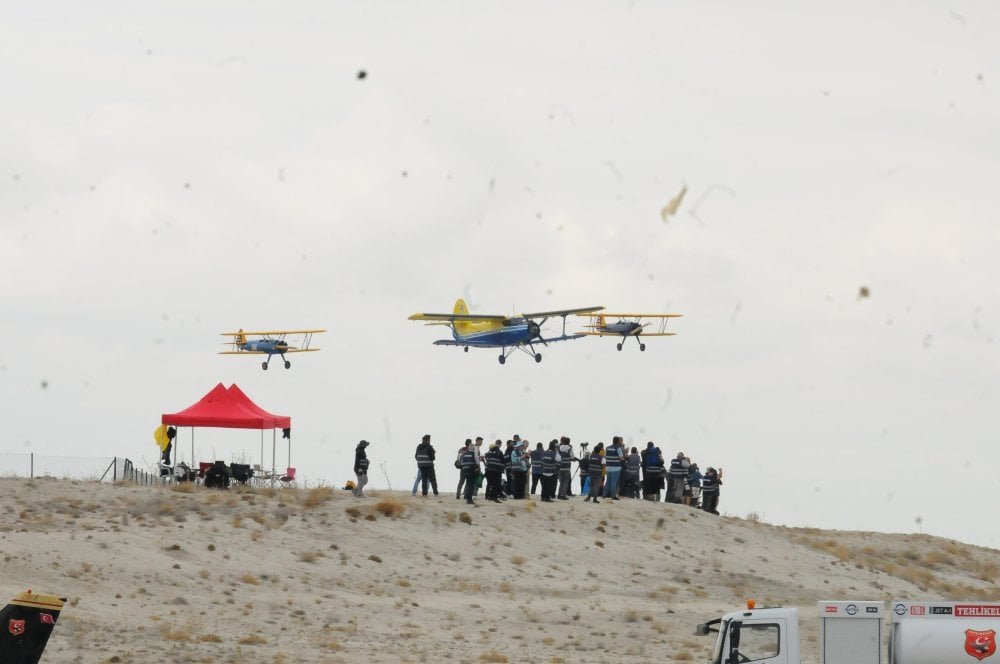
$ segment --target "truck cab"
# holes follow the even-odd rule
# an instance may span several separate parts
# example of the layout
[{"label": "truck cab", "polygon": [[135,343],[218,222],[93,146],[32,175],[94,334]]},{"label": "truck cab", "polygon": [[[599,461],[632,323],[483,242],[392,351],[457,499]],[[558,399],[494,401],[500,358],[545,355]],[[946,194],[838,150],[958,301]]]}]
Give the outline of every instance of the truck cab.
[{"label": "truck cab", "polygon": [[798,610],[794,608],[769,608],[755,609],[751,603],[746,610],[728,613],[721,618],[697,626],[696,633],[703,636],[718,631],[716,642],[712,653],[711,664],[740,664],[752,662],[763,664],[798,664],[800,660],[798,625]]}]

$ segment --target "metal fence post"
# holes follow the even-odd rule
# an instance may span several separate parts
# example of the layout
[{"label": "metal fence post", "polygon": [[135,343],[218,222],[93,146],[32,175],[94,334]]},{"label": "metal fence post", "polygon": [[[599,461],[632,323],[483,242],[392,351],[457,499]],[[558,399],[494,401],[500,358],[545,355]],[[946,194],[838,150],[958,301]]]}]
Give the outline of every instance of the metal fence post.
[{"label": "metal fence post", "polygon": [[30,454],[30,478],[34,479],[33,478],[34,476],[33,473],[33,465],[34,455],[32,451]]}]

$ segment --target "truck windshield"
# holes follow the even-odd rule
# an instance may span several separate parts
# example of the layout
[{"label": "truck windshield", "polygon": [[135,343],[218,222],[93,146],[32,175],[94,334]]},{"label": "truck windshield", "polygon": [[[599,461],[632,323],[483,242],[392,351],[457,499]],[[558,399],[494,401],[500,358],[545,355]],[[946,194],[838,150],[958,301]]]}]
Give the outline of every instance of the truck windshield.
[{"label": "truck windshield", "polygon": [[718,629],[718,636],[712,653],[711,664],[722,664],[723,647],[729,627],[729,620],[722,620]]}]

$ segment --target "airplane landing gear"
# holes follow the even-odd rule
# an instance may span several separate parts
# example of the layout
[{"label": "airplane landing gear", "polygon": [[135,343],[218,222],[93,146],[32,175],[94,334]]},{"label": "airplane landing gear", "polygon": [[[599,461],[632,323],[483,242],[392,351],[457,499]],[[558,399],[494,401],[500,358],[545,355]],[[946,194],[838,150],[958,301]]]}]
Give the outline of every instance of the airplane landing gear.
[{"label": "airplane landing gear", "polygon": [[464,352],[468,353],[467,352],[469,351],[469,347],[467,346],[464,347]]},{"label": "airplane landing gear", "polygon": [[623,347],[621,343],[618,343],[617,345],[617,349],[618,351],[622,351],[622,347]]},{"label": "airplane landing gear", "polygon": [[505,355],[501,354],[498,358],[498,360],[501,365],[505,364],[506,360],[506,359]]},{"label": "airplane landing gear", "polygon": [[266,361],[264,362],[263,362],[261,366],[263,370],[267,370],[268,368],[268,362]]},{"label": "airplane landing gear", "polygon": [[542,356],[539,352],[534,355],[534,359],[536,363],[540,363],[542,360]]},{"label": "airplane landing gear", "polygon": [[286,369],[290,369],[291,364],[289,360],[288,362],[287,359],[284,363],[284,368]]},{"label": "airplane landing gear", "polygon": [[646,345],[642,343],[640,343],[640,351],[645,351],[646,347]]}]

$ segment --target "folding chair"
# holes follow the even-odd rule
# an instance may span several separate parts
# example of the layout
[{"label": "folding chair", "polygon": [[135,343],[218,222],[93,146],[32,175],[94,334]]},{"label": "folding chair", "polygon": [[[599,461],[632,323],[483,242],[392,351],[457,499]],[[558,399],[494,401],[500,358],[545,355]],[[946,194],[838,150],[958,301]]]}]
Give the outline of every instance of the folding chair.
[{"label": "folding chair", "polygon": [[295,482],[296,478],[296,468],[290,467],[286,469],[286,474],[278,478],[284,485],[288,485]]}]

